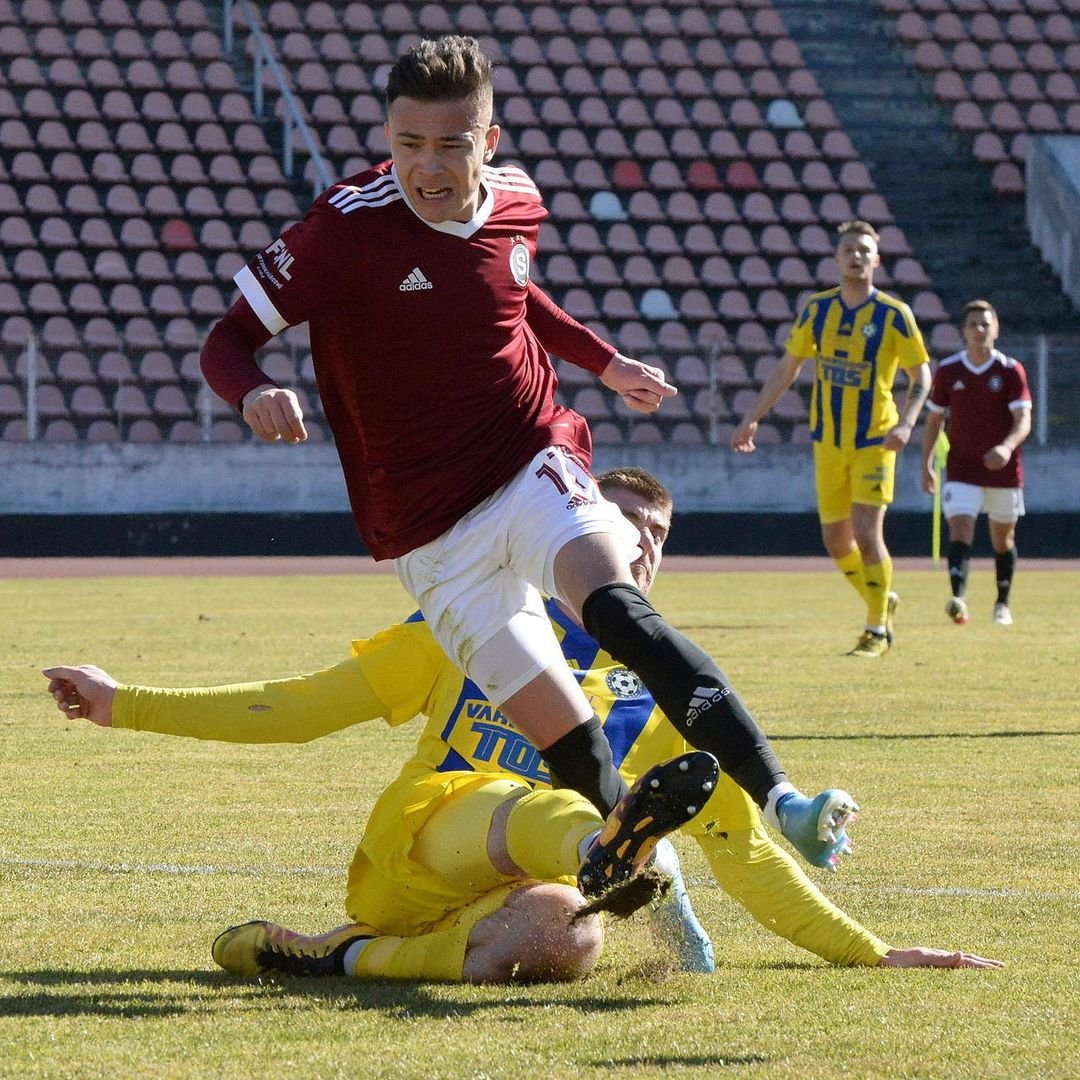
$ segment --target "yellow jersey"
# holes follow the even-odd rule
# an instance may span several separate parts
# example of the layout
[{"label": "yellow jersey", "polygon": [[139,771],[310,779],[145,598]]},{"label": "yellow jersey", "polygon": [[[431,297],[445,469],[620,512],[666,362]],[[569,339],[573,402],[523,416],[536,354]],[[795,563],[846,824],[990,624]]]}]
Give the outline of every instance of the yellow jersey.
[{"label": "yellow jersey", "polygon": [[908,305],[894,297],[875,289],[864,303],[852,309],[844,305],[839,286],[811,296],[802,307],[789,336],[785,351],[795,359],[816,361],[810,413],[811,439],[843,449],[859,449],[880,444],[900,417],[891,392],[898,368],[913,369],[930,362],[920,330]]},{"label": "yellow jersey", "polygon": [[[537,751],[444,655],[419,613],[406,621],[352,645],[352,657],[330,669],[292,678],[209,688],[166,689],[120,685],[113,704],[113,727],[243,743],[304,742],[364,721],[379,719],[393,727],[423,716],[424,728],[414,753],[384,791],[370,814],[360,850],[394,874],[408,875],[408,846],[444,792],[487,776],[510,778],[533,787],[550,786],[550,774]],[[874,965],[890,947],[828,901],[764,829],[757,806],[729,777],[723,774],[707,805],[683,830],[697,841],[719,885],[773,932],[833,963]],[[566,659],[603,724],[616,765],[629,784],[653,764],[687,751],[688,745],[662,714],[638,676],[602,651],[596,642],[549,599],[547,610]]]}]

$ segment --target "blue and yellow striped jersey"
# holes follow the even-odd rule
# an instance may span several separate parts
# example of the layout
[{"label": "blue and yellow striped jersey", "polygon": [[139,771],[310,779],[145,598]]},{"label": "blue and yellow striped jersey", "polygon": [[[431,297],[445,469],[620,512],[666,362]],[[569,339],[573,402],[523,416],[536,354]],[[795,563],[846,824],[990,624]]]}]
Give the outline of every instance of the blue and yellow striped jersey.
[{"label": "blue and yellow striped jersey", "polygon": [[[511,774],[534,786],[550,786],[550,775],[538,751],[483,694],[446,659],[419,616],[352,646],[371,688],[388,709],[390,724],[402,722],[419,713],[429,718],[415,752],[403,773],[471,771]],[[549,600],[546,607],[565,656],[604,727],[615,764],[629,784],[653,764],[685,752],[689,747],[659,709],[637,675],[602,651],[595,641]],[[704,812],[686,828],[692,833],[714,819],[721,819],[728,830],[750,829],[760,821],[758,810],[742,789],[724,775]],[[426,657],[422,668],[417,662],[420,655]]]},{"label": "blue and yellow striped jersey", "polygon": [[925,344],[910,308],[900,300],[875,289],[864,303],[853,309],[843,304],[838,286],[810,297],[799,313],[786,345],[788,354],[800,360],[815,359],[815,373],[810,415],[812,440],[845,449],[859,449],[881,443],[900,417],[891,392],[898,368],[912,369],[930,361]]},{"label": "blue and yellow striped jersey", "polygon": [[[352,657],[332,668],[287,679],[178,690],[120,685],[113,706],[113,726],[242,743],[304,742],[374,718],[396,727],[422,715],[425,726],[412,757],[384,790],[368,818],[361,850],[379,850],[393,865],[392,873],[407,874],[410,827],[423,824],[442,788],[430,781],[440,773],[450,786],[479,773],[513,777],[538,788],[551,784],[540,754],[444,655],[419,616],[352,645]],[[723,774],[708,804],[683,830],[695,837],[718,883],[770,930],[834,963],[875,965],[889,947],[828,901],[765,832],[756,805],[729,777]],[[597,643],[549,601],[547,608],[565,656],[604,725],[617,767],[630,783],[648,767],[685,751],[686,743],[658,709],[638,677],[598,648]]]}]

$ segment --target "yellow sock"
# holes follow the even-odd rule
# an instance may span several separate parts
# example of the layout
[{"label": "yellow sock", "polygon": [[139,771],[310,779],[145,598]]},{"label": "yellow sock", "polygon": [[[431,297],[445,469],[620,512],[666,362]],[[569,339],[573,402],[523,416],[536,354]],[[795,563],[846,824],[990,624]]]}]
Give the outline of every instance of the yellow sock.
[{"label": "yellow sock", "polygon": [[889,593],[891,588],[893,575],[891,558],[887,555],[880,563],[864,566],[864,575],[867,591],[867,627],[884,631]]},{"label": "yellow sock", "polygon": [[544,881],[576,875],[580,862],[579,846],[585,837],[603,826],[603,820],[594,806],[583,796],[569,789],[535,791],[516,802],[508,818],[506,832],[507,850],[514,863],[529,877]]},{"label": "yellow sock", "polygon": [[860,550],[857,546],[853,546],[849,552],[841,558],[834,558],[835,563],[845,578],[859,594],[868,605],[871,599],[865,581],[865,570]]},{"label": "yellow sock", "polygon": [[449,925],[414,937],[379,936],[374,938],[361,950],[352,973],[356,978],[371,978],[461,982],[468,939],[478,922],[500,909],[518,885],[509,885],[491,891],[458,913]]}]

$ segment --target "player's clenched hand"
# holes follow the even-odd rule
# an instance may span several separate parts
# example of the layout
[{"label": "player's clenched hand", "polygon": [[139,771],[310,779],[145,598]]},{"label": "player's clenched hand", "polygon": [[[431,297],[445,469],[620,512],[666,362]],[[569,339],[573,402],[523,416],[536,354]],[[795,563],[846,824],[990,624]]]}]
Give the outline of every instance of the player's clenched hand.
[{"label": "player's clenched hand", "polygon": [[616,352],[600,377],[602,383],[620,396],[628,407],[636,412],[649,413],[656,412],[664,398],[675,396],[678,390],[666,381],[663,370],[647,365]]},{"label": "player's clenched hand", "polygon": [[296,394],[291,390],[265,384],[250,391],[243,399],[243,417],[256,435],[267,443],[282,440],[292,443],[306,441],[307,434],[303,419],[303,413]]},{"label": "player's clenched hand", "polygon": [[906,949],[892,949],[880,959],[880,966],[899,968],[933,967],[950,968],[999,968],[1004,966],[1003,962],[970,954],[923,947],[915,947]]},{"label": "player's clenched hand", "polygon": [[44,669],[42,674],[50,680],[48,688],[56,702],[58,709],[70,718],[84,718],[100,726],[107,727],[112,725],[112,705],[118,683],[103,670],[93,665],[80,665],[75,667],[60,666]]}]

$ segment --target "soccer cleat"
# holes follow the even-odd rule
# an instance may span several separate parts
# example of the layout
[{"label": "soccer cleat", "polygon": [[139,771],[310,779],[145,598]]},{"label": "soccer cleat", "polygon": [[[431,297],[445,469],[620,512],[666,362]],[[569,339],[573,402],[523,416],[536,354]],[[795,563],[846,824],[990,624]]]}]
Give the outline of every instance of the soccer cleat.
[{"label": "soccer cleat", "polygon": [[280,974],[301,977],[344,976],[344,955],[350,945],[371,936],[359,933],[356,924],[349,924],[317,936],[304,935],[267,921],[253,921],[226,929],[215,940],[212,946],[212,956],[216,963],[226,971],[238,975]]},{"label": "soccer cleat", "polygon": [[719,776],[719,766],[714,756],[704,751],[693,751],[652,767],[642,774],[609,815],[602,830],[589,846],[578,872],[578,888],[586,898],[594,898],[629,881],[643,869],[661,838],[694,818],[704,806],[714,789]]},{"label": "soccer cleat", "polygon": [[895,591],[890,591],[888,594],[885,625],[885,635],[887,642],[890,648],[894,640],[894,624],[895,614],[898,607],[900,598]]},{"label": "soccer cleat", "polygon": [[848,656],[875,658],[882,656],[889,651],[890,643],[886,635],[877,633],[866,629],[860,637],[854,648],[847,653]]},{"label": "soccer cleat", "polygon": [[796,792],[790,792],[780,797],[776,807],[776,813],[782,834],[808,862],[815,866],[834,872],[839,857],[850,852],[853,846],[845,828],[856,820],[859,808],[850,794],[840,789],[829,789],[810,799]]},{"label": "soccer cleat", "polygon": [[658,945],[672,954],[681,971],[711,975],[716,970],[712,941],[694,913],[682,874],[677,854],[670,841],[664,838],[657,846],[653,863],[655,870],[671,879],[670,891],[662,900],[648,908],[648,923]]},{"label": "soccer cleat", "polygon": [[994,625],[1007,626],[1013,625],[1013,618],[1010,609],[1006,603],[997,602],[994,606],[992,616],[992,622]]},{"label": "soccer cleat", "polygon": [[952,597],[946,605],[945,612],[951,618],[953,622],[959,625],[963,625],[969,623],[969,615],[965,600],[960,597]]}]

